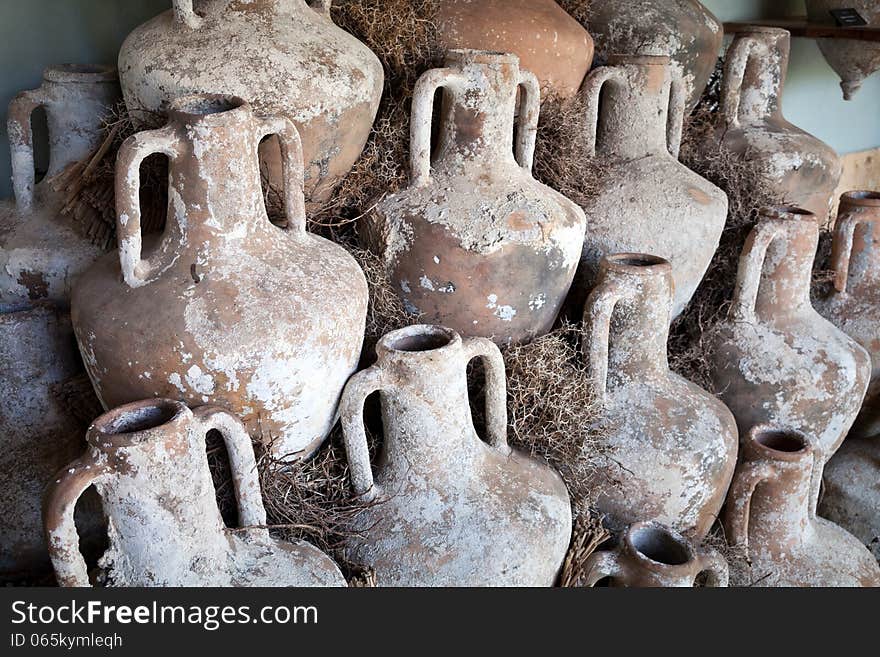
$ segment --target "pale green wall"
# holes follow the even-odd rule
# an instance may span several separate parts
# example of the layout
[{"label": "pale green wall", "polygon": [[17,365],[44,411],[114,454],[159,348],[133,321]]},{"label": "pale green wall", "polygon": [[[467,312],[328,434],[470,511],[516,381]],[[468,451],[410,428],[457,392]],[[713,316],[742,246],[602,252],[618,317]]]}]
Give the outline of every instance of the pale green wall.
[{"label": "pale green wall", "polygon": [[[783,103],[785,116],[788,120],[825,141],[841,153],[846,153],[880,147],[880,72],[865,81],[862,88],[852,101],[844,101],[836,73],[828,66],[813,39],[793,38],[791,60]],[[704,4],[722,21],[744,21],[757,18],[773,18],[796,15],[806,15],[803,0],[703,0]]]},{"label": "pale green wall", "polygon": [[[170,0],[0,0],[0,108],[4,108],[17,91],[39,86],[42,68],[53,63],[114,63],[119,44],[133,27],[170,6]],[[794,38],[789,79],[784,101],[788,119],[824,140],[841,152],[850,152],[880,146],[880,73],[867,80],[854,101],[843,102],[836,76],[824,61],[813,40]],[[804,13],[802,0],[706,0],[705,4],[722,20],[741,20]],[[9,157],[4,120],[0,132],[0,199],[11,194]]]}]

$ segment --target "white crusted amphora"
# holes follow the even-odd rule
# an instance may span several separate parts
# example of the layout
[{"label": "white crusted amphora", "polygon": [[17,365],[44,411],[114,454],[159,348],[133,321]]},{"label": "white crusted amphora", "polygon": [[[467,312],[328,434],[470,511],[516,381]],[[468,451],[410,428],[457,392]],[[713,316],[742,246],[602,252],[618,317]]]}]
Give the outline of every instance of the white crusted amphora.
[{"label": "white crusted amphora", "polygon": [[[111,586],[345,586],[345,581],[334,562],[308,543],[275,541],[269,537],[251,440],[240,421],[233,415],[217,407],[201,407],[192,412],[181,402],[160,399],[137,402],[116,409],[98,418],[87,432],[88,448],[85,454],[62,470],[49,488],[44,507],[44,520],[51,558],[60,586],[89,586],[85,562],[79,552],[78,537],[72,514],[77,499],[91,484],[96,487],[108,517],[110,545],[99,564]],[[205,436],[213,429],[222,435],[230,460],[241,529],[233,531],[226,528],[218,508],[205,448]]]},{"label": "white crusted amphora", "polygon": [[[463,339],[451,329],[432,326],[414,326],[389,333],[377,344],[378,364],[352,377],[342,398],[341,413],[354,492],[374,502],[358,519],[348,546],[349,559],[374,569],[379,586],[552,586],[561,567],[571,537],[572,519],[568,493],[560,477],[549,466],[509,447],[506,438],[506,385],[504,364],[498,347],[485,338]],[[466,372],[469,360],[482,358],[486,374],[486,419],[488,442],[481,440],[474,428],[469,405]],[[385,439],[373,474],[363,420],[364,399],[379,390]]]}]

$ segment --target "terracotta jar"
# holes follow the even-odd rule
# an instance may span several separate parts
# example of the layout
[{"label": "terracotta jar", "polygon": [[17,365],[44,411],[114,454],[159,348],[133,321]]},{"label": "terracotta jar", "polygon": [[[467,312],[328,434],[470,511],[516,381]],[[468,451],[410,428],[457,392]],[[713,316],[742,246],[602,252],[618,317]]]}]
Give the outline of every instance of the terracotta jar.
[{"label": "terracotta jar", "polygon": [[831,266],[835,273],[834,288],[830,295],[815,302],[818,312],[859,343],[871,355],[872,369],[870,384],[858,418],[849,433],[849,437],[870,437],[880,435],[880,192],[855,191],[842,194],[835,230]]},{"label": "terracotta jar", "polygon": [[[818,39],[817,44],[827,62],[841,78],[841,86],[845,100],[851,100],[861,87],[862,81],[880,69],[880,44],[866,40],[836,39]],[[822,23],[837,25],[830,11],[837,9],[855,9],[868,24],[876,29],[880,24],[880,3],[876,0],[805,0],[808,17],[811,23]]]},{"label": "terracotta jar", "polygon": [[787,121],[782,113],[782,96],[789,62],[790,36],[787,31],[776,28],[755,26],[736,32],[726,55],[718,133],[723,146],[741,156],[743,161],[751,165],[750,175],[762,180],[776,193],[778,202],[805,208],[824,220],[830,211],[833,194],[841,177],[842,167],[838,155],[831,147]]},{"label": "terracotta jar", "polygon": [[589,33],[553,0],[439,0],[437,27],[441,43],[445,49],[472,49],[516,54],[520,59],[521,67],[537,75],[543,93],[565,99],[575,95],[592,64],[593,56],[593,41]]},{"label": "terracotta jar", "polygon": [[605,64],[612,55],[665,55],[671,57],[673,69],[684,82],[686,99],[685,105],[688,112],[696,106],[715,68],[724,34],[721,22],[699,2],[693,0],[590,0],[589,29],[596,42],[597,63]]},{"label": "terracotta jar", "polygon": [[[69,317],[66,312],[47,306],[34,306],[28,303],[14,305],[0,304],[0,472],[4,473],[0,493],[0,581],[23,577],[35,577],[50,571],[49,557],[43,534],[40,503],[44,489],[58,469],[81,452],[83,443],[78,421],[52,392],[53,387],[61,384],[81,371]],[[86,499],[77,520],[87,546],[91,547],[100,536],[101,514],[93,499]]]},{"label": "terracotta jar", "polygon": [[[76,501],[87,486],[96,486],[109,519],[110,546],[99,563],[109,584],[119,586],[345,586],[345,581],[333,560],[306,542],[278,542],[269,537],[251,440],[241,423],[231,413],[215,407],[201,407],[192,412],[181,402],[159,399],[132,403],[100,416],[89,429],[87,453],[63,469],[48,489],[44,507],[45,528],[56,576],[61,586],[89,586],[89,577],[79,549],[72,513]],[[206,434],[213,429],[221,433],[228,452],[242,530],[228,531],[218,509],[204,443]]]},{"label": "terracotta jar", "polygon": [[[818,461],[815,471],[821,477],[821,467],[840,445],[857,415],[869,381],[871,368],[869,354],[852,339],[818,314],[811,304],[810,293],[812,266],[818,242],[818,221],[814,214],[796,208],[765,208],[745,243],[741,257],[730,316],[706,335],[707,353],[715,389],[736,417],[741,436],[755,425],[767,423],[795,428],[808,436]],[[820,479],[814,481],[814,504],[818,494]]]},{"label": "terracotta jar", "polygon": [[[473,51],[453,51],[447,56],[446,68],[428,71],[420,79],[414,91],[411,136],[411,182],[409,188],[384,200],[368,218],[367,238],[384,259],[393,284],[407,308],[423,322],[446,325],[465,335],[490,337],[499,343],[520,343],[551,329],[574,276],[585,228],[582,209],[558,193],[536,181],[531,175],[540,100],[536,76],[520,69],[515,55]],[[431,123],[434,95],[439,88],[444,90],[440,132],[433,159],[431,153]],[[514,117],[518,87],[525,92],[514,146]]]},{"label": "terracotta jar", "polygon": [[[374,502],[357,519],[347,549],[351,561],[374,568],[379,586],[552,586],[569,546],[572,524],[569,496],[561,479],[549,466],[507,446],[506,381],[502,354],[490,340],[478,338],[463,339],[452,330],[434,326],[416,325],[386,334],[377,345],[378,363],[350,379],[343,396],[341,415],[354,493]],[[488,442],[483,442],[474,429],[468,399],[466,370],[469,360],[481,357],[486,371],[486,429]],[[374,475],[371,464],[362,416],[365,397],[380,392],[384,438]]]},{"label": "terracotta jar", "polygon": [[[61,216],[62,201],[49,182],[71,164],[87,157],[102,142],[103,120],[119,98],[119,87],[115,70],[109,67],[70,65],[60,65],[47,68],[40,88],[19,93],[9,105],[8,132],[12,161],[12,178],[15,201],[0,202],[0,303],[44,299],[68,305],[71,283],[81,271],[93,263],[104,252],[75,232],[67,219]],[[30,116],[40,106],[44,109],[48,125],[49,163],[46,176],[35,184],[34,150]]]},{"label": "terracotta jar", "polygon": [[815,441],[802,433],[773,424],[752,426],[744,435],[742,444],[743,460],[736,473],[728,498],[724,520],[726,536],[731,545],[747,548],[750,565],[751,585],[775,587],[788,586],[880,586],[880,568],[870,552],[854,537],[833,523],[816,516],[815,498],[810,491],[817,469],[821,478],[821,460],[813,455]]},{"label": "terracotta jar", "polygon": [[[119,54],[119,69],[126,106],[138,117],[138,112],[164,113],[172,100],[195,93],[229,94],[247,99],[261,115],[283,116],[293,120],[303,139],[307,200],[316,203],[326,200],[360,155],[376,115],[383,88],[384,71],[377,57],[363,44],[331,22],[329,0],[171,0],[174,7],[135,29],[125,40]],[[283,188],[281,156],[276,139],[260,148],[270,184],[279,191]]]},{"label": "terracotta jar", "polygon": [[[108,254],[83,275],[73,294],[72,315],[78,342],[89,373],[105,409],[148,397],[176,398],[193,405],[219,403],[240,415],[253,436],[264,439],[278,458],[307,457],[329,433],[342,388],[359,361],[367,306],[367,286],[356,260],[336,244],[306,232],[300,142],[291,120],[280,118],[256,119],[249,105],[239,98],[200,95],[181,98],[171,104],[169,124],[162,129],[136,134],[122,145],[116,165],[119,254]],[[142,246],[138,195],[140,162],[157,151],[170,157],[168,220],[160,242]],[[263,135],[278,134],[285,154],[285,192],[289,231],[275,227],[266,217],[255,150]]]},{"label": "terracotta jar", "polygon": [[706,575],[706,585],[712,587],[726,587],[728,583],[728,564],[718,551],[712,549],[696,550],[686,538],[676,531],[657,522],[641,522],[630,526],[615,549],[595,551],[588,559],[586,565],[586,586],[593,586],[606,578],[609,585],[615,587],[693,587],[701,575]]},{"label": "terracotta jar", "polygon": [[625,57],[611,57],[610,65],[594,70],[587,79],[584,90],[588,104],[587,129],[595,138],[593,153],[607,160],[604,175],[596,181],[597,189],[584,209],[588,218],[577,290],[588,290],[594,285],[602,256],[615,253],[637,252],[654,254],[671,261],[675,283],[672,318],[677,317],[688,303],[704,274],[717,247],[726,220],[728,203],[725,193],[680,163],[678,157],[684,113],[684,90],[665,57]]},{"label": "terracotta jar", "polygon": [[699,540],[708,532],[722,506],[735,467],[737,444],[736,424],[729,410],[718,399],[668,369],[667,342],[673,283],[670,264],[658,257],[636,254],[620,254],[604,258],[599,283],[589,296],[584,315],[585,349],[598,400],[603,401],[603,411],[596,428],[603,460],[599,462],[596,485],[601,489],[596,504],[610,530],[619,531],[640,519],[655,520]]},{"label": "terracotta jar", "polygon": [[848,437],[826,466],[823,478],[823,487],[818,511],[821,516],[839,525],[851,533],[871,550],[876,558],[880,561],[880,437],[869,438]]}]

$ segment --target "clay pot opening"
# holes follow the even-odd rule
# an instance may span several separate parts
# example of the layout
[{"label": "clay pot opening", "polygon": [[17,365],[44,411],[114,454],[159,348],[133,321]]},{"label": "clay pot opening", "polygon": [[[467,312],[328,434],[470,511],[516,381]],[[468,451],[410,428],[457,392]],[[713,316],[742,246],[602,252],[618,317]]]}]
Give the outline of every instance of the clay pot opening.
[{"label": "clay pot opening", "polygon": [[447,347],[455,341],[457,336],[453,331],[441,327],[429,326],[418,326],[389,333],[383,341],[383,346],[390,351],[413,353],[429,352]]},{"label": "clay pot opening", "polygon": [[118,79],[117,71],[113,66],[99,65],[69,64],[60,64],[48,67],[44,72],[43,78],[48,81],[59,82],[86,83],[104,82],[115,81]]},{"label": "clay pot opening", "polygon": [[842,203],[856,206],[875,207],[880,207],[880,191],[875,191],[860,190],[856,191],[850,191],[843,194],[841,198]]},{"label": "clay pot opening", "polygon": [[639,65],[666,66],[670,64],[671,58],[665,55],[639,55],[618,53],[620,54],[613,54],[608,57],[608,65],[612,66],[617,65]]},{"label": "clay pot opening", "polygon": [[211,94],[193,94],[176,99],[169,107],[172,112],[192,117],[204,117],[232,111],[240,108],[246,105],[246,101],[241,98],[235,96]]},{"label": "clay pot opening", "polygon": [[494,51],[470,49],[453,49],[448,51],[446,58],[447,63],[475,64],[504,64],[519,65],[519,59],[516,54]]},{"label": "clay pot opening", "polygon": [[96,421],[95,425],[103,435],[120,436],[138,433],[155,429],[169,423],[179,415],[182,404],[170,401],[158,401],[154,402],[141,402],[123,406],[103,416]]},{"label": "clay pot opening", "polygon": [[816,215],[810,211],[796,206],[772,206],[759,209],[759,215],[763,217],[775,219],[800,220],[810,220],[818,222]]},{"label": "clay pot opening", "polygon": [[767,429],[756,431],[753,436],[755,442],[769,450],[792,454],[804,450],[806,446],[806,442],[802,434],[795,431]]},{"label": "clay pot opening", "polygon": [[749,35],[754,34],[758,35],[762,34],[774,36],[789,36],[789,32],[787,30],[780,28],[768,26],[754,25],[750,25],[737,30],[734,32],[734,36],[743,35]]},{"label": "clay pot opening", "polygon": [[609,263],[614,265],[631,268],[644,268],[669,265],[668,261],[660,257],[647,254],[640,254],[629,253],[625,254],[618,254],[607,256]]},{"label": "clay pot opening", "polygon": [[634,527],[630,530],[629,539],[632,546],[640,555],[656,563],[668,566],[680,566],[688,563],[694,558],[691,549],[683,539],[664,527],[654,524],[649,524]]}]

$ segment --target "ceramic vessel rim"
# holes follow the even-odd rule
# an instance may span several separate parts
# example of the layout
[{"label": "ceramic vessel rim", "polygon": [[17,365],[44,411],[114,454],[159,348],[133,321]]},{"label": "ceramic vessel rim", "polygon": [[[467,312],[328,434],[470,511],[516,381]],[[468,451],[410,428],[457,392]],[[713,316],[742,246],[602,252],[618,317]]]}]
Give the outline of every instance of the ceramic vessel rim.
[{"label": "ceramic vessel rim", "polygon": [[[117,407],[105,413],[95,420],[89,428],[87,436],[89,444],[99,449],[116,448],[153,442],[163,433],[156,430],[171,428],[174,432],[179,430],[187,417],[191,416],[191,410],[182,402],[174,400],[157,398],[134,402]],[[120,431],[115,428],[128,417],[146,410],[155,410],[161,413],[159,422],[130,431]]]},{"label": "ceramic vessel rim", "polygon": [[[221,124],[238,118],[243,119],[252,113],[252,108],[246,100],[238,96],[223,94],[212,94],[198,93],[181,96],[168,103],[168,114],[170,119],[190,123],[199,122]],[[199,111],[201,107],[206,107],[212,103],[222,104],[226,107],[215,111]]]},{"label": "ceramic vessel rim", "polygon": [[[624,545],[629,554],[638,561],[648,565],[655,570],[663,570],[668,572],[683,571],[689,570],[695,559],[695,553],[689,542],[678,532],[672,528],[655,521],[643,521],[631,525],[627,530],[623,538]],[[685,563],[673,564],[654,560],[648,556],[634,544],[633,539],[635,535],[643,532],[650,532],[658,535],[662,535],[676,544],[686,555]]]},{"label": "ceramic vessel rim", "polygon": [[89,84],[103,82],[114,82],[118,80],[117,70],[114,66],[64,63],[49,66],[44,70],[43,77],[45,81],[54,82]]},{"label": "ceramic vessel rim", "polygon": [[880,191],[864,190],[853,190],[842,193],[840,201],[842,205],[848,205],[858,207],[880,207]]},{"label": "ceramic vessel rim", "polygon": [[[752,427],[747,434],[746,441],[752,451],[765,459],[772,461],[779,461],[798,462],[810,458],[813,450],[807,437],[803,432],[782,426],[769,424],[760,424]],[[767,433],[780,433],[796,439],[801,443],[801,448],[794,451],[787,451],[771,447],[760,442],[758,436]]]},{"label": "ceramic vessel rim", "polygon": [[668,66],[671,62],[671,58],[666,55],[643,55],[620,53],[616,53],[609,56],[607,61],[609,65],[637,65],[660,66]]},{"label": "ceramic vessel rim", "polygon": [[450,49],[447,53],[445,59],[448,64],[466,65],[471,64],[505,64],[518,66],[520,61],[516,54],[496,51],[473,49],[459,48],[457,49]]},{"label": "ceramic vessel rim", "polygon": [[[431,357],[439,355],[448,355],[451,351],[459,349],[462,344],[461,336],[455,331],[446,327],[436,325],[416,324],[392,331],[383,336],[377,344],[376,351],[380,358],[384,356],[413,358],[423,356]],[[446,344],[425,350],[415,350],[399,349],[393,345],[406,338],[438,337],[447,339]]]},{"label": "ceramic vessel rim", "polygon": [[[603,257],[604,265],[606,270],[638,276],[659,275],[668,275],[672,273],[672,267],[670,262],[663,258],[649,254],[630,252],[607,255]],[[643,264],[631,262],[636,260],[645,262]]]}]

